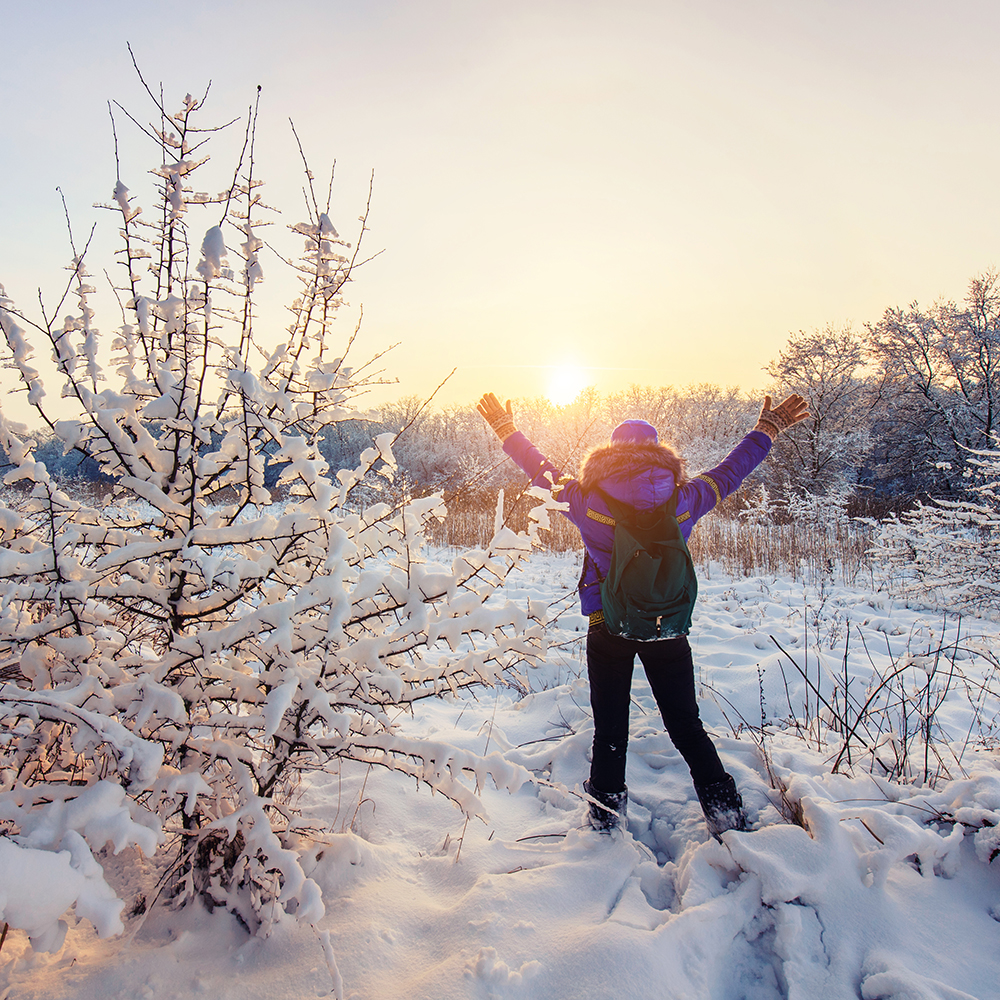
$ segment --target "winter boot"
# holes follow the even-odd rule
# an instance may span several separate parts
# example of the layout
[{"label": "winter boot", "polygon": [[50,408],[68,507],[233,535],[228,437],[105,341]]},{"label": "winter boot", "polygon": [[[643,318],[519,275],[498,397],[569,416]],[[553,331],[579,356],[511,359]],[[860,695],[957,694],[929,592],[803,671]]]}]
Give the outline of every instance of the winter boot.
[{"label": "winter boot", "polygon": [[583,786],[585,793],[598,801],[589,803],[589,823],[592,828],[600,832],[608,832],[619,826],[625,827],[628,794],[626,788],[619,792],[613,793],[605,792],[594,788],[588,779]]},{"label": "winter boot", "polygon": [[742,799],[731,776],[727,774],[723,780],[706,786],[696,786],[696,791],[704,813],[708,830],[715,839],[721,842],[721,834],[729,830],[746,831],[748,827]]}]

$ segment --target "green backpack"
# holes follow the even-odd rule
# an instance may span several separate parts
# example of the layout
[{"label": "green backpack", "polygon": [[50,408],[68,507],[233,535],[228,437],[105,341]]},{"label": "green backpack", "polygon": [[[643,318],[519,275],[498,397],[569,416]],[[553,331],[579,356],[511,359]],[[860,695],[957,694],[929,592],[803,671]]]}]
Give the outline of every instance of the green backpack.
[{"label": "green backpack", "polygon": [[688,633],[697,596],[697,580],[690,554],[676,518],[676,490],[666,503],[647,511],[638,511],[615,500],[599,490],[615,520],[614,539],[609,570],[600,585],[605,625],[612,634],[635,640],[653,640],[677,637]]}]

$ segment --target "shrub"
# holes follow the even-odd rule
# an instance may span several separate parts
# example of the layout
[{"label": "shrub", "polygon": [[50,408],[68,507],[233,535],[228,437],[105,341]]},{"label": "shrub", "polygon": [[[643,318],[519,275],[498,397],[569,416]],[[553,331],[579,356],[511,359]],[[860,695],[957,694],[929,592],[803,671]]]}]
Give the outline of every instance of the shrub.
[{"label": "shrub", "polygon": [[[85,253],[74,248],[70,282],[57,309],[30,321],[0,289],[0,320],[10,362],[39,420],[39,431],[18,426],[0,411],[0,444],[11,462],[3,481],[28,487],[0,508],[0,769],[4,851],[52,872],[71,854],[78,906],[105,934],[121,929],[120,906],[106,887],[92,853],[106,845],[175,852],[173,896],[226,906],[253,931],[265,932],[287,913],[311,922],[324,912],[319,889],[304,873],[289,837],[296,824],[290,792],[303,775],[343,758],[404,772],[440,791],[470,815],[482,809],[466,773],[514,788],[527,776],[495,754],[486,760],[439,743],[402,737],[392,719],[419,700],[474,684],[491,684],[537,657],[542,644],[541,608],[489,600],[533,542],[498,523],[487,543],[441,567],[427,560],[424,537],[445,511],[439,495],[412,500],[394,486],[393,435],[383,433],[352,468],[335,472],[319,450],[326,429],[354,414],[353,397],[373,376],[347,365],[357,330],[334,352],[334,324],[358,258],[367,211],[353,245],[338,234],[306,168],[309,218],[288,228],[305,244],[296,268],[302,287],[281,343],[256,320],[254,297],[267,247],[259,235],[265,211],[253,158],[256,111],[247,116],[244,152],[220,195],[194,193],[214,128],[199,125],[205,101],[187,96],[176,113],[157,105],[155,210],[147,215],[119,176],[111,209],[120,214],[123,280],[117,290],[128,319],[113,336],[110,366],[99,353]],[[93,506],[67,493],[35,454],[47,434],[98,465],[111,484],[109,501]],[[0,916],[30,930],[38,947],[59,946],[58,915],[8,903]],[[38,340],[51,347],[61,403],[53,403],[33,362]],[[54,321],[75,296],[73,316]]]},{"label": "shrub", "polygon": [[933,498],[881,523],[873,553],[883,567],[889,586],[910,600],[982,614],[996,614],[1000,607],[1000,450],[968,452],[967,474],[961,478],[968,488],[967,498],[959,500]]}]

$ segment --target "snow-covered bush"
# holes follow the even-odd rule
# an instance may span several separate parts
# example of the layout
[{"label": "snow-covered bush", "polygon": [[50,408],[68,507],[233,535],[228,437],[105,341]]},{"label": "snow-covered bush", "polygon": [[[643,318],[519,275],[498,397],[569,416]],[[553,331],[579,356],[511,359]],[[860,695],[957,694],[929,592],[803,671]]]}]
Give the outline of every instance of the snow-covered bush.
[{"label": "snow-covered bush", "polygon": [[784,516],[785,509],[784,504],[780,499],[773,498],[771,492],[764,483],[743,499],[744,509],[740,511],[740,517],[750,524],[764,526],[774,524],[780,518]]},{"label": "snow-covered bush", "polygon": [[786,510],[793,523],[805,525],[815,528],[824,528],[835,529],[839,526],[844,526],[848,521],[847,509],[853,496],[853,490],[845,487],[833,487],[823,493],[814,493],[807,491],[786,491]]},{"label": "snow-covered bush", "polygon": [[883,568],[889,584],[898,589],[908,598],[975,613],[1000,611],[1000,450],[969,452],[968,459],[968,499],[957,500],[933,499],[880,524],[873,554]]},{"label": "snow-covered bush", "polygon": [[764,483],[742,498],[742,508],[738,515],[747,523],[758,525],[791,524],[805,528],[834,530],[845,527],[850,521],[847,510],[854,493],[850,488],[832,488],[820,494],[787,486],[778,493],[773,493]]},{"label": "snow-covered bush", "polygon": [[[541,608],[489,600],[533,543],[498,523],[490,545],[437,566],[427,557],[423,534],[444,512],[440,495],[410,501],[393,488],[393,435],[381,435],[352,469],[331,470],[318,448],[325,427],[356,414],[351,399],[366,380],[346,363],[354,335],[335,353],[334,323],[360,250],[338,234],[306,168],[309,218],[288,228],[305,243],[297,268],[302,287],[284,336],[257,323],[253,292],[263,277],[263,204],[253,158],[255,112],[249,117],[243,156],[220,195],[195,194],[191,184],[206,164],[206,129],[194,124],[205,102],[188,96],[175,114],[158,107],[155,209],[146,214],[119,177],[110,208],[120,216],[124,278],[117,290],[127,319],[112,337],[110,365],[100,354],[85,253],[75,250],[63,303],[33,320],[0,290],[0,319],[10,366],[38,417],[38,430],[17,425],[0,409],[0,444],[10,463],[3,478],[11,489],[0,519],[0,874],[19,869],[65,885],[57,903],[30,902],[4,875],[0,919],[28,929],[41,947],[57,947],[59,913],[71,902],[105,934],[121,929],[120,912],[92,854],[105,846],[174,851],[174,897],[225,906],[260,933],[287,914],[313,922],[324,912],[319,887],[306,876],[294,848],[293,791],[303,775],[347,759],[404,772],[447,796],[469,815],[482,812],[476,791],[487,778],[514,789],[527,775],[494,754],[490,758],[399,735],[393,720],[421,699],[496,680],[536,658],[542,645]],[[53,433],[69,451],[94,459],[114,485],[107,505],[91,505],[65,491],[35,456],[35,443]],[[51,349],[58,385],[51,395],[33,357],[44,345]]]}]

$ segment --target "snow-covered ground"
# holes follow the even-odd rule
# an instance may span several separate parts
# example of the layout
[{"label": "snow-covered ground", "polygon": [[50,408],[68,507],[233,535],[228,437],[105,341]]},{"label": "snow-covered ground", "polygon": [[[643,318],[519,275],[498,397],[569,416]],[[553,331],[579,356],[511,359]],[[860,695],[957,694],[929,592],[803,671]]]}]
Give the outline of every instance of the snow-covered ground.
[{"label": "snow-covered ground", "polygon": [[[75,919],[60,953],[33,954],[23,933],[11,931],[0,953],[0,998],[300,998],[332,995],[360,1000],[617,998],[947,1000],[1000,997],[1000,857],[1000,760],[996,748],[999,682],[992,658],[1000,633],[996,624],[909,609],[880,595],[833,585],[806,588],[786,580],[735,580],[704,572],[692,639],[707,722],[746,800],[754,832],[709,840],[685,766],[665,736],[640,667],[633,686],[628,830],[601,836],[586,827],[579,785],[587,775],[591,727],[583,656],[584,622],[572,600],[578,569],[572,556],[536,555],[506,594],[552,601],[551,647],[545,663],[530,676],[531,694],[505,687],[420,703],[403,728],[479,752],[499,750],[537,776],[515,793],[482,788],[488,819],[468,822],[448,801],[391,773],[353,770],[315,775],[298,800],[304,824],[315,831],[307,866],[323,890],[327,916],[315,929],[285,921],[267,940],[250,940],[225,912],[173,911],[159,899],[147,912],[127,917],[124,937],[99,941],[88,922]],[[131,908],[140,891],[153,899],[158,872],[138,854],[106,858],[108,877]],[[842,715],[845,683],[849,688],[848,724],[856,728],[850,760],[831,772],[843,741],[816,722],[816,692]],[[942,697],[928,754],[915,726]],[[909,751],[902,784],[871,761],[872,749],[891,772]],[[860,724],[856,708],[897,669]],[[809,689],[792,660],[809,673]]]}]

